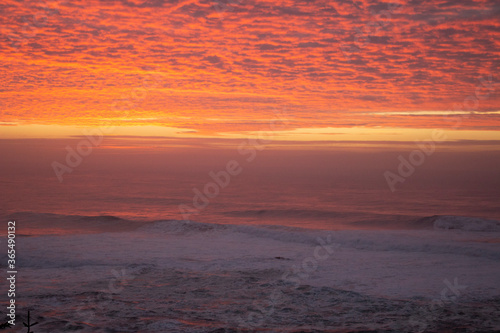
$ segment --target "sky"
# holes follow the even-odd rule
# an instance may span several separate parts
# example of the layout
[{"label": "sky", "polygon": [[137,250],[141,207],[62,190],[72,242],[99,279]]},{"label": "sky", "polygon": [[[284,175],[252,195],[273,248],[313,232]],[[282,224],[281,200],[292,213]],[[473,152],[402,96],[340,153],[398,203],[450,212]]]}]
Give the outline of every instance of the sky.
[{"label": "sky", "polygon": [[76,1],[48,0],[31,1],[5,0],[0,3],[0,81],[0,139],[77,137],[96,129],[111,137],[143,138],[150,141],[165,138],[218,142],[272,132],[273,141],[318,147],[339,144],[356,146],[360,141],[369,146],[430,139],[434,128],[445,130],[450,145],[488,149],[500,149],[500,77],[500,4],[494,0],[345,1],[165,0]]}]

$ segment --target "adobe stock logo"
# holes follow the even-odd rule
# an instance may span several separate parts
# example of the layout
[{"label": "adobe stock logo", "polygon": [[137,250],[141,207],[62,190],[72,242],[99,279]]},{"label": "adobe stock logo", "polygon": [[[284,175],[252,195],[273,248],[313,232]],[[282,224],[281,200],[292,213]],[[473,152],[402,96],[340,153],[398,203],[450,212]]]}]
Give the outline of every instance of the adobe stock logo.
[{"label": "adobe stock logo", "polygon": [[434,153],[436,148],[436,144],[445,141],[447,137],[443,130],[434,129],[432,132],[430,140],[418,141],[415,142],[418,148],[413,150],[406,159],[403,155],[398,155],[398,161],[400,162],[397,169],[397,173],[390,171],[385,171],[384,176],[389,187],[392,193],[396,191],[396,185],[399,183],[403,183],[409,177],[414,174],[416,167],[420,166],[424,163],[426,159]]},{"label": "adobe stock logo", "polygon": [[[420,166],[436,151],[436,144],[447,140],[447,136],[443,129],[433,129],[431,136],[428,140],[420,141],[416,141],[418,148],[412,151],[407,158],[400,155],[398,157],[399,164],[397,169],[397,173],[390,171],[385,171],[383,175],[391,192],[395,192],[397,183],[404,183],[408,177],[414,174],[416,167]],[[474,89],[474,93],[465,97],[461,103],[455,103],[453,109],[449,109],[443,116],[444,120],[448,123],[454,123],[450,130],[457,130],[462,125],[463,121],[473,117],[475,113],[479,108],[481,100],[485,100],[489,99],[491,95],[495,93],[500,83],[493,80],[493,77],[490,73],[486,78],[482,77],[478,77],[478,83]]]},{"label": "adobe stock logo", "polygon": [[195,187],[193,190],[194,195],[192,200],[192,204],[182,204],[178,206],[183,220],[189,220],[192,214],[198,215],[210,204],[210,200],[215,199],[230,183],[232,179],[242,173],[244,169],[243,165],[254,161],[257,156],[258,151],[262,151],[274,140],[276,131],[284,130],[287,126],[288,122],[283,111],[274,111],[275,117],[268,123],[268,128],[257,133],[257,137],[244,140],[239,146],[237,150],[240,156],[247,156],[242,160],[232,159],[227,162],[224,169],[216,172],[212,171],[209,172],[210,181],[206,182],[201,188],[201,190]]}]

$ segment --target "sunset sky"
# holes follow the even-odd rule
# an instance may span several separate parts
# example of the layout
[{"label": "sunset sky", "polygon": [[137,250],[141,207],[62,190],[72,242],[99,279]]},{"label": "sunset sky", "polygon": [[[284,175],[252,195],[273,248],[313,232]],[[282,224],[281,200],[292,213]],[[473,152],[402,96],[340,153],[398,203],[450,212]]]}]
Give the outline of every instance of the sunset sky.
[{"label": "sunset sky", "polygon": [[[500,4],[497,0],[370,1],[212,0],[30,1],[5,0],[0,4],[1,18],[0,56],[1,60],[0,117],[0,138],[50,138],[80,136],[85,129],[116,126],[108,135],[203,139],[244,138],[261,131],[275,130],[274,138],[282,141],[341,142],[363,141],[396,142],[427,139],[432,128],[446,129],[450,141],[466,142],[477,140],[500,149],[500,77]],[[280,125],[273,130],[269,125],[273,122]]]}]

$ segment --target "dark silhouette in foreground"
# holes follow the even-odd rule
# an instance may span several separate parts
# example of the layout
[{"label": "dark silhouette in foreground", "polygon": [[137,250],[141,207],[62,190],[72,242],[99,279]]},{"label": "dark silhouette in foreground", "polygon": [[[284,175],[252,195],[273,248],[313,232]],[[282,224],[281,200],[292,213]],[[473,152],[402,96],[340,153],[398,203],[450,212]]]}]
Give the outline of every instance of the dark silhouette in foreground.
[{"label": "dark silhouette in foreground", "polygon": [[23,321],[23,324],[26,328],[27,326],[27,333],[35,333],[29,329],[31,329],[31,326],[34,326],[39,323],[37,322],[36,322],[32,324],[30,324],[30,311],[28,311],[28,323],[24,323]]}]

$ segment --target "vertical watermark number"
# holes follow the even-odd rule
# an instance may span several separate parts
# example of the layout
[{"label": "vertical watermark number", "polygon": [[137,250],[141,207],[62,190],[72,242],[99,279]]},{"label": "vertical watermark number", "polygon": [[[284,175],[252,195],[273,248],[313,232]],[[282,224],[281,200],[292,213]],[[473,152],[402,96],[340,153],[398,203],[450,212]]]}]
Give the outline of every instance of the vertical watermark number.
[{"label": "vertical watermark number", "polygon": [[17,273],[16,262],[15,239],[16,235],[15,233],[16,221],[9,221],[7,225],[8,248],[7,271],[8,290],[7,295],[9,299],[7,310],[8,323],[13,326],[15,325],[16,311],[15,301],[16,283],[16,277]]}]

